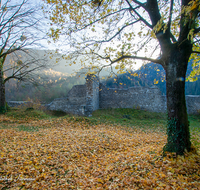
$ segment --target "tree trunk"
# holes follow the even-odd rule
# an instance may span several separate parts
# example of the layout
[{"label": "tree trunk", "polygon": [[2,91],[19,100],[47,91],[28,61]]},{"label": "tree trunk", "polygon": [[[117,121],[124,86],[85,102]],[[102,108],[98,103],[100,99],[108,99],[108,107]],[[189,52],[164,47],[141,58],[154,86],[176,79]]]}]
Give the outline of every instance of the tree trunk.
[{"label": "tree trunk", "polygon": [[5,113],[6,112],[6,108],[5,93],[5,85],[3,76],[3,72],[1,68],[0,69],[0,113]]},{"label": "tree trunk", "polygon": [[189,127],[186,104],[185,93],[185,80],[188,62],[189,57],[189,53],[180,53],[180,50],[173,50],[170,54],[167,61],[165,68],[166,74],[166,79],[167,101],[167,110],[168,116],[167,133],[168,137],[167,139],[167,143],[164,148],[164,152],[174,152],[179,155],[184,155],[185,150],[190,151],[191,147]]}]

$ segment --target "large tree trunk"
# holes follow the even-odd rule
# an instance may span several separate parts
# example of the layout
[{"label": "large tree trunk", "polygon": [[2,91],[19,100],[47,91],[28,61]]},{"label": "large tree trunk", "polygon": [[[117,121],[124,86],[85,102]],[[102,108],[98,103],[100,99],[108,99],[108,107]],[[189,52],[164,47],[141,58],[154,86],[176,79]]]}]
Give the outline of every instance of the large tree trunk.
[{"label": "large tree trunk", "polygon": [[165,66],[166,76],[167,103],[168,120],[167,129],[167,134],[168,136],[167,143],[164,148],[164,152],[174,152],[179,155],[184,154],[185,150],[190,151],[191,147],[189,127],[186,104],[185,95],[185,80],[188,62],[189,56],[190,54],[185,52],[183,53],[180,52],[180,48],[175,50],[171,51]]},{"label": "large tree trunk", "polygon": [[5,85],[3,76],[3,72],[1,68],[0,69],[0,113],[5,113],[6,111],[6,107],[5,92]]}]

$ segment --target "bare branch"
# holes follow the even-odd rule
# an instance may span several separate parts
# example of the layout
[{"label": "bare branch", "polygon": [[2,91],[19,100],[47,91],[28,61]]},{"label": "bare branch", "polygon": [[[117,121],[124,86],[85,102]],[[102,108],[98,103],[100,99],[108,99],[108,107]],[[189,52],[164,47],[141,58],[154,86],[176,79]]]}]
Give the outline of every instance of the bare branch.
[{"label": "bare branch", "polygon": [[136,20],[138,21],[135,21],[123,26],[123,27],[120,28],[120,30],[118,30],[118,32],[112,36],[112,37],[107,40],[104,40],[100,41],[100,43],[107,42],[111,41],[113,39],[122,32],[125,28],[134,24],[140,21],[141,20]]},{"label": "bare branch", "polygon": [[[23,2],[19,5],[18,9],[14,12],[12,16],[10,16],[8,20],[4,22],[3,21],[2,19],[1,26],[2,26],[6,26],[9,22],[10,23],[18,17],[21,17],[23,15],[17,15],[17,12],[18,14],[25,2],[25,0],[23,0]],[[0,31],[1,32],[3,28],[3,27],[2,28]],[[15,7],[17,7],[16,5]]]},{"label": "bare branch", "polygon": [[113,60],[109,57],[111,56],[105,56],[105,57],[100,55],[100,54],[93,52],[91,53],[101,58],[102,59],[111,61],[110,62],[109,66],[111,64],[113,64],[120,61],[124,59],[137,59],[141,60],[148,61],[156,63],[159,63],[160,65],[161,61],[159,58],[159,60],[157,59],[153,59],[145,57],[135,56],[123,55],[120,57],[116,59]]},{"label": "bare branch", "polygon": [[118,62],[124,59],[137,59],[141,60],[148,61],[156,63],[159,63],[160,65],[161,61],[162,60],[153,59],[145,57],[135,56],[124,55],[122,56],[121,57],[116,59],[117,60],[112,60],[112,62],[111,60],[112,64],[116,62]]},{"label": "bare branch", "polygon": [[133,2],[139,5],[145,9],[146,7],[146,3],[141,3],[141,2],[136,0],[132,0]]},{"label": "bare branch", "polygon": [[128,8],[124,8],[124,9],[119,10],[106,15],[100,18],[95,20],[95,21],[90,23],[90,24],[85,25],[83,28],[75,30],[74,32],[80,31],[98,22],[108,17],[123,11],[125,11],[130,10]]},{"label": "bare branch", "polygon": [[[196,39],[195,37],[195,42],[194,40],[193,44],[200,42],[200,39]],[[200,44],[199,43],[199,45],[200,45]]]},{"label": "bare branch", "polygon": [[[8,0],[4,3],[5,10],[2,9],[0,16],[0,38],[1,42],[0,47],[0,55],[2,70],[8,74],[4,80],[4,83],[10,79],[13,78],[20,80],[20,81],[29,79],[27,77],[27,75],[35,76],[32,73],[48,66],[51,63],[47,63],[44,59],[31,54],[27,52],[24,48],[30,48],[30,46],[35,44],[40,40],[45,39],[41,35],[43,31],[39,22],[41,18],[36,14],[40,8],[29,6],[28,2],[31,0],[23,0],[19,3]],[[6,65],[6,68],[3,67],[7,56],[10,60],[12,56],[14,63],[10,65]],[[22,58],[18,57],[20,51],[25,53]],[[18,64],[19,59],[24,59],[22,63]]]},{"label": "bare branch", "polygon": [[170,11],[169,16],[168,27],[167,29],[170,33],[171,24],[172,18],[172,14],[173,8],[174,0],[171,0],[170,7]]},{"label": "bare branch", "polygon": [[[129,9],[131,15],[133,16],[131,12],[132,11],[137,15],[142,22],[150,28],[152,29],[153,28],[152,25],[147,22],[147,21],[135,10],[139,7],[133,8],[128,0],[125,1],[128,3],[128,4],[130,8]],[[139,5],[141,6],[140,3]]]}]

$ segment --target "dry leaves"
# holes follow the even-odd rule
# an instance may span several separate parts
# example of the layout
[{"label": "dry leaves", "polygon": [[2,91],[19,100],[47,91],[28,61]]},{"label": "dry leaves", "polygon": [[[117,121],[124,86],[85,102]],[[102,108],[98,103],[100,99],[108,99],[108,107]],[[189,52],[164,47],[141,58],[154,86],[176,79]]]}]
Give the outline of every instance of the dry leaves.
[{"label": "dry leaves", "polygon": [[[6,123],[11,127],[7,129],[0,129],[0,188],[6,187],[10,189],[102,189],[164,189],[168,190],[173,189],[199,189],[200,185],[200,156],[189,153],[186,157],[179,157],[175,159],[169,157],[165,158],[161,157],[162,148],[166,142],[166,135],[161,132],[143,131],[139,129],[130,129],[119,126],[97,125],[90,126],[84,122],[71,122],[66,119],[40,120],[21,121],[15,120],[10,121],[6,116],[0,116],[1,123]],[[24,127],[37,127],[38,130],[29,131],[18,130],[22,122]]]}]

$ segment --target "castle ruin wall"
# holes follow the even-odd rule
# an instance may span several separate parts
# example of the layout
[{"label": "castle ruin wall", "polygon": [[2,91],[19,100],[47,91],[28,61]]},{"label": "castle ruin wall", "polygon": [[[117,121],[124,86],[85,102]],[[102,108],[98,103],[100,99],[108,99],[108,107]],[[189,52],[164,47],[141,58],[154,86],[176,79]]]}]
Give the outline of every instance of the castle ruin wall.
[{"label": "castle ruin wall", "polygon": [[99,110],[99,78],[97,76],[90,74],[88,74],[86,78],[86,98],[85,115],[87,116],[91,116],[93,111],[97,110],[98,108]]},{"label": "castle ruin wall", "polygon": [[[62,111],[69,113],[78,115],[91,116],[93,111],[98,109],[117,108],[135,108],[155,112],[166,112],[167,110],[166,100],[166,96],[161,95],[160,90],[156,87],[133,87],[125,89],[113,88],[107,88],[104,84],[100,83],[98,77],[91,74],[86,76],[86,84],[82,85],[76,85],[72,87],[68,94],[67,98],[59,98],[54,100],[54,101],[47,105],[47,109],[51,110]],[[187,110],[189,114],[195,114],[199,113],[200,107],[200,96],[186,95],[186,100]]]},{"label": "castle ruin wall", "polygon": [[64,112],[73,114],[78,115],[85,115],[86,94],[86,85],[74,85],[71,90],[68,92],[68,96],[65,98],[58,98],[54,100],[49,104],[47,105],[47,109],[53,111],[64,111]]},{"label": "castle ruin wall", "polygon": [[146,87],[133,87],[126,89],[108,88],[101,84],[100,87],[100,108],[104,109],[111,108],[138,108],[144,110],[152,111],[157,112],[163,112],[166,108],[166,101],[162,101],[164,100],[159,89],[156,87],[150,87],[152,88]]}]

